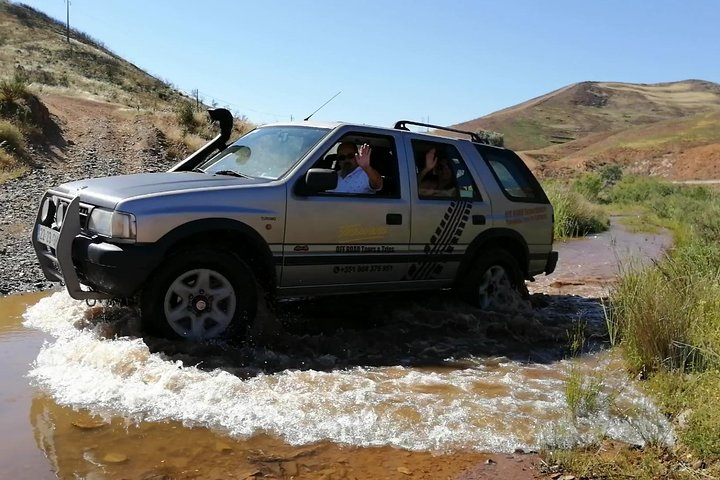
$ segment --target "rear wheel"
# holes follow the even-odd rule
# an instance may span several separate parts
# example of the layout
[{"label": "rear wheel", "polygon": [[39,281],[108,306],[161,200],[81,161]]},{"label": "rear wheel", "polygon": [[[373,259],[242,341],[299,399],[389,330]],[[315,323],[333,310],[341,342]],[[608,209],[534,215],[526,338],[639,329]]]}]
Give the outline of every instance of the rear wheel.
[{"label": "rear wheel", "polygon": [[477,307],[484,309],[503,309],[510,308],[518,302],[518,295],[522,295],[524,288],[524,283],[518,263],[513,256],[503,249],[493,249],[486,252],[476,259],[472,268],[459,288],[460,293],[464,300]]},{"label": "rear wheel", "polygon": [[256,311],[257,298],[254,278],[251,270],[243,261],[227,250],[203,248],[179,253],[167,259],[148,283],[148,287],[143,292],[141,302],[142,319],[145,327],[154,333],[169,338],[181,338],[194,341],[237,336],[245,332]]}]

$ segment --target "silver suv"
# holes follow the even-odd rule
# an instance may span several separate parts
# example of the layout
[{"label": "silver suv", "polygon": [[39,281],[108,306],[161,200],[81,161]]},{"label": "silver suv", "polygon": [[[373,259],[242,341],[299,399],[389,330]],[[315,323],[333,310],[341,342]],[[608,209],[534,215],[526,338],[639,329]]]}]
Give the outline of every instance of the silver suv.
[{"label": "silver suv", "polygon": [[[41,267],[49,280],[63,282],[74,299],[123,299],[139,305],[145,329],[159,335],[197,340],[242,334],[254,317],[260,294],[270,298],[347,293],[455,288],[469,303],[489,308],[503,289],[524,289],[524,280],[554,270],[558,256],[553,250],[553,209],[539,183],[514,151],[482,144],[476,134],[411,122],[398,122],[393,129],[354,124],[308,122],[260,126],[228,146],[233,117],[224,109],[214,109],[209,114],[220,123],[221,133],[204,147],[166,172],[116,176],[70,182],[48,190],[41,201],[32,239]],[[338,147],[342,144],[370,145],[370,165],[383,177],[381,190],[358,194],[333,192],[337,184]],[[419,177],[427,172],[426,156],[433,148],[437,164],[450,169],[452,188],[432,192],[419,184]],[[409,124],[470,135],[467,140],[410,131]]]}]

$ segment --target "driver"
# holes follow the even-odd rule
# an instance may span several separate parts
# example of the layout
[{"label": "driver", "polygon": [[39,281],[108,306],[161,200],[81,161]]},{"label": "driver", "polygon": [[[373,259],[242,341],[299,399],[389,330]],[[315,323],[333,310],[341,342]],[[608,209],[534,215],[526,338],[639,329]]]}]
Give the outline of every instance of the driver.
[{"label": "driver", "polygon": [[375,193],[382,189],[383,185],[383,177],[370,164],[371,147],[367,143],[362,145],[359,150],[355,144],[351,142],[343,142],[338,146],[337,155],[340,167],[338,174],[338,182],[337,187],[329,192],[340,193]]}]

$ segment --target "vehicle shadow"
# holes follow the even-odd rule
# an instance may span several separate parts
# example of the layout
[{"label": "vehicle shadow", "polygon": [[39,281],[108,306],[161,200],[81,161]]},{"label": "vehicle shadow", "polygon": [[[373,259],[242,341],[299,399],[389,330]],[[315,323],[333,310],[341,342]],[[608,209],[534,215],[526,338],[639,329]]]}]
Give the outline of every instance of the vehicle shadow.
[{"label": "vehicle shadow", "polygon": [[271,313],[278,328],[257,341],[191,343],[144,336],[144,341],[152,352],[160,352],[169,359],[206,370],[221,369],[243,378],[291,369],[328,371],[362,367],[397,366],[434,368],[471,366],[481,362],[498,362],[498,357],[521,362],[552,363],[579,353],[591,353],[607,346],[605,324],[601,300],[569,295],[533,294],[522,308],[491,312],[478,310],[461,302],[448,292],[346,296],[282,302]]}]

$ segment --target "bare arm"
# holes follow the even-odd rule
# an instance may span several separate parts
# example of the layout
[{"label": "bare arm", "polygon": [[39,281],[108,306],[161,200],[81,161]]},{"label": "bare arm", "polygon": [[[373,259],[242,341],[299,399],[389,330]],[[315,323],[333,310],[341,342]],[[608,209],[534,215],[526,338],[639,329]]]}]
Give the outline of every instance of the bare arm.
[{"label": "bare arm", "polygon": [[357,158],[357,164],[364,170],[368,177],[370,186],[373,190],[378,191],[382,189],[383,185],[383,178],[370,164],[371,147],[367,144],[363,144],[360,148]]},{"label": "bare arm", "polygon": [[430,171],[431,172],[437,163],[436,151],[435,148],[431,148],[425,155],[425,166],[423,170],[419,173],[418,178],[418,183],[421,183]]}]

